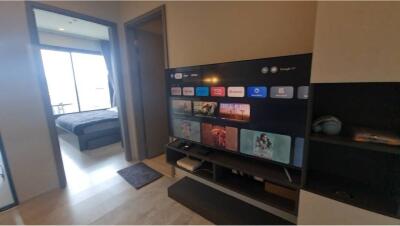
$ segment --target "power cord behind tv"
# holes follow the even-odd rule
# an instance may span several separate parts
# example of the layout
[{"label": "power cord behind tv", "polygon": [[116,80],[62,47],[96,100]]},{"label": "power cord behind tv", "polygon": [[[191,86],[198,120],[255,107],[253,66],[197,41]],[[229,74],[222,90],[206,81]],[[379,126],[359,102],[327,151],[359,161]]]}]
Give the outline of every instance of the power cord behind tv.
[{"label": "power cord behind tv", "polygon": [[288,170],[286,169],[288,168],[283,167],[285,168],[283,168],[286,175],[290,183],[294,183],[293,182]]}]

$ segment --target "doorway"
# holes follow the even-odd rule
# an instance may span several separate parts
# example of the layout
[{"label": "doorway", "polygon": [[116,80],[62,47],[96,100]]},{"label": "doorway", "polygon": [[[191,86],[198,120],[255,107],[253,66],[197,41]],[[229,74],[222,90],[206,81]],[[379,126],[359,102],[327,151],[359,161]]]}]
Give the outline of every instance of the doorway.
[{"label": "doorway", "polygon": [[128,161],[132,161],[124,96],[120,71],[117,27],[115,23],[35,2],[27,2],[27,14],[37,68],[39,72],[39,79],[44,103],[61,187],[65,187],[68,180],[69,191],[78,192],[102,182],[112,176],[117,175],[116,171],[128,165]]},{"label": "doorway", "polygon": [[139,159],[152,158],[161,155],[164,151],[164,147],[169,140],[167,102],[165,76],[164,70],[168,67],[168,52],[166,36],[165,9],[165,5],[151,11],[140,17],[125,23],[126,38],[132,79],[134,109],[140,109],[136,111],[135,118],[138,134]]}]

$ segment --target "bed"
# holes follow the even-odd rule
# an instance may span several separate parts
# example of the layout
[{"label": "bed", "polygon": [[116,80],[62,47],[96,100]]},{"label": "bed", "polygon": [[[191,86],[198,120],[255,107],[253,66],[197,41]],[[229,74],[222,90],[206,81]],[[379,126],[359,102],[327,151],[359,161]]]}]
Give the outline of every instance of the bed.
[{"label": "bed", "polygon": [[57,128],[63,139],[81,151],[93,149],[122,141],[121,140],[121,135],[120,124],[117,108],[110,108],[110,109],[76,113],[67,114],[58,117],[55,121]]}]

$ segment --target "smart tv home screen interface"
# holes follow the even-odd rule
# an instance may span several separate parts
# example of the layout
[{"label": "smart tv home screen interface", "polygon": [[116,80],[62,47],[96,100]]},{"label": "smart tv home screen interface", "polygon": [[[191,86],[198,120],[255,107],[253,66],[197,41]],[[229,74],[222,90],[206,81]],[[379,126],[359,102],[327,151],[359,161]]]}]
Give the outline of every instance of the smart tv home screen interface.
[{"label": "smart tv home screen interface", "polygon": [[302,167],[303,152],[309,85],[311,58],[311,54],[298,55],[246,61],[168,69],[166,74],[170,123],[170,135],[177,138],[196,143],[219,150],[253,157],[281,164]]}]

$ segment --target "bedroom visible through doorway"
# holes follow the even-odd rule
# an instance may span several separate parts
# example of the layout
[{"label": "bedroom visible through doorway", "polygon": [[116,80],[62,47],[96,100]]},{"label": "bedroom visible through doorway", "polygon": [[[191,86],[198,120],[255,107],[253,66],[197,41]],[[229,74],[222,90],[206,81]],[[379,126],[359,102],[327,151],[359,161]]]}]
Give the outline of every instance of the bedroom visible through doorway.
[{"label": "bedroom visible through doorway", "polygon": [[126,129],[122,121],[126,120],[126,115],[121,97],[119,80],[115,54],[116,27],[114,23],[47,6],[40,3],[30,3],[35,23],[34,32],[34,42],[40,60],[42,72],[43,90],[46,95],[44,101],[47,106],[50,127],[54,126],[55,139],[53,141],[57,146],[54,154],[59,155],[59,175],[64,173],[69,191],[74,193],[78,193],[118,176],[115,172],[129,165],[130,157],[129,141]]}]

